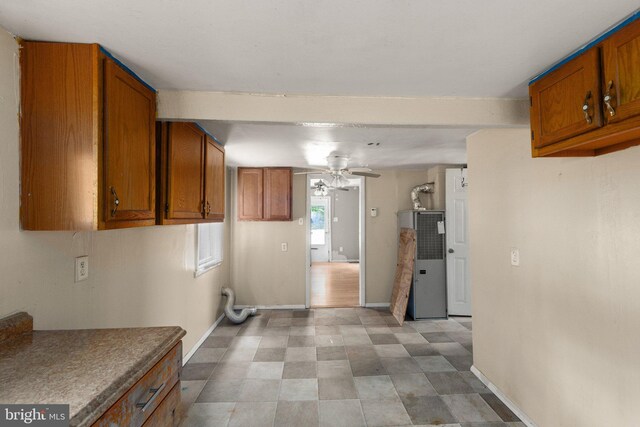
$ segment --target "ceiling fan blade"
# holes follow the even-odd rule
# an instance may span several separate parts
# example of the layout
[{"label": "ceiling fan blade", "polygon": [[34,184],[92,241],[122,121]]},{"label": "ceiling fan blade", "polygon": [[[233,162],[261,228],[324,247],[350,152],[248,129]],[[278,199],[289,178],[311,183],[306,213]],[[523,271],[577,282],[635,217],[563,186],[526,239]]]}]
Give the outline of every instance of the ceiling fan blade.
[{"label": "ceiling fan blade", "polygon": [[348,168],[346,171],[346,173],[357,172],[371,172],[372,170],[372,169],[364,167],[360,167],[362,168]]},{"label": "ceiling fan blade", "polygon": [[381,176],[380,174],[367,172],[360,172],[350,171],[349,174],[351,175],[358,176],[362,176],[374,178],[377,178]]},{"label": "ceiling fan blade", "polygon": [[325,174],[329,172],[323,169],[319,169],[318,170],[299,172],[294,172],[294,175],[300,175],[317,174]]},{"label": "ceiling fan blade", "polygon": [[344,188],[336,187],[337,188],[332,188],[332,189],[340,191],[349,191],[349,189],[348,188]]}]

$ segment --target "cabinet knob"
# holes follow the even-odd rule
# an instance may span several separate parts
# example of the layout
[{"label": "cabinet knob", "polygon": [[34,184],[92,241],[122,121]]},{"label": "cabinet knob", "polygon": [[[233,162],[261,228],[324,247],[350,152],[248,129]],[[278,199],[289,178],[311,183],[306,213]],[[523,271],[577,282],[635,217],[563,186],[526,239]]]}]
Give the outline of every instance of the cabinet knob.
[{"label": "cabinet knob", "polygon": [[613,81],[609,81],[607,86],[607,90],[603,99],[604,102],[608,112],[611,117],[615,116],[616,112],[614,106],[613,108],[612,102],[614,99],[614,95],[612,94],[612,90],[614,85]]},{"label": "cabinet knob", "polygon": [[115,216],[120,203],[118,196],[113,186],[111,187],[110,188],[111,194],[114,196],[114,200],[113,204],[114,206],[112,210],[111,211],[111,216]]},{"label": "cabinet knob", "polygon": [[584,115],[585,120],[587,124],[591,124],[592,123],[592,119],[589,113],[589,111],[590,107],[589,102],[592,96],[590,91],[588,91],[582,106],[582,110]]},{"label": "cabinet knob", "polygon": [[449,248],[448,251],[448,253],[454,253],[455,252],[453,248]]}]

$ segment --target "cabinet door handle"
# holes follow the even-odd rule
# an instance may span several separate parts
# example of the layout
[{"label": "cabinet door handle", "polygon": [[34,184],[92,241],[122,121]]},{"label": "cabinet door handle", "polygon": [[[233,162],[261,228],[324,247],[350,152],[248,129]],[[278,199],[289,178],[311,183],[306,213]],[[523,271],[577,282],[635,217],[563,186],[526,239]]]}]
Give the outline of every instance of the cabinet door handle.
[{"label": "cabinet door handle", "polygon": [[603,99],[604,102],[606,106],[608,112],[610,116],[615,116],[616,112],[614,106],[613,108],[612,103],[614,99],[614,95],[612,94],[612,90],[614,85],[613,81],[609,81],[608,83],[607,90]]},{"label": "cabinet door handle", "polygon": [[146,402],[142,402],[136,403],[136,407],[141,408],[142,412],[145,412],[152,404],[165,387],[165,383],[163,383],[157,388],[150,388],[148,393],[152,393],[152,395]]},{"label": "cabinet door handle", "polygon": [[582,110],[584,115],[585,120],[587,124],[591,124],[592,123],[592,119],[589,113],[589,111],[590,107],[589,102],[592,96],[591,91],[588,91],[582,106]]},{"label": "cabinet door handle", "polygon": [[210,215],[211,211],[211,206],[209,201],[207,201],[206,204],[206,214],[207,216]]},{"label": "cabinet door handle", "polygon": [[120,203],[119,199],[114,187],[110,187],[111,194],[114,196],[114,200],[113,204],[114,206],[112,210],[111,211],[111,216],[115,216],[118,209],[118,207]]}]

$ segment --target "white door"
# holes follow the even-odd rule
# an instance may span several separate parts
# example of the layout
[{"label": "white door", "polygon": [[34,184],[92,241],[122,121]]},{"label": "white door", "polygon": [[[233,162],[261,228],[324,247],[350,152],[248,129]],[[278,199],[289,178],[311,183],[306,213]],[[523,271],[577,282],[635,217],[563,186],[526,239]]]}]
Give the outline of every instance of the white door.
[{"label": "white door", "polygon": [[330,227],[331,223],[330,202],[329,196],[311,196],[310,222],[311,236],[310,240],[311,246],[311,262],[328,262],[330,250]]},{"label": "white door", "polygon": [[469,278],[468,231],[468,218],[467,191],[468,187],[467,169],[446,169],[446,230],[447,252],[447,289],[448,315],[471,315],[471,291]]}]

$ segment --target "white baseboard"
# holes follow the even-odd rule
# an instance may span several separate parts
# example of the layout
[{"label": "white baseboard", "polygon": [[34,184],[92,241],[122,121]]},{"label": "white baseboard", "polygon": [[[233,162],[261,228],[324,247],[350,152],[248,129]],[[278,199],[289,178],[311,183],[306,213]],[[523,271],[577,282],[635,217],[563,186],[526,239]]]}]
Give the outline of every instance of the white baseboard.
[{"label": "white baseboard", "polygon": [[390,303],[366,303],[365,306],[367,308],[383,308],[390,307]]},{"label": "white baseboard", "polygon": [[288,309],[290,310],[294,309],[298,310],[306,308],[304,304],[298,305],[234,305],[234,310],[240,310],[244,308],[250,307],[254,307],[258,309],[269,310],[284,310]]},{"label": "white baseboard", "polygon": [[483,374],[473,365],[470,370],[482,383],[486,386],[516,415],[517,415],[524,424],[529,427],[537,427],[535,423],[514,403],[510,399],[506,397],[504,393],[499,389]]},{"label": "white baseboard", "polygon": [[214,323],[202,336],[198,341],[191,349],[183,358],[183,367],[202,344],[216,328],[222,320],[224,318],[224,314],[221,314],[220,316]]}]

